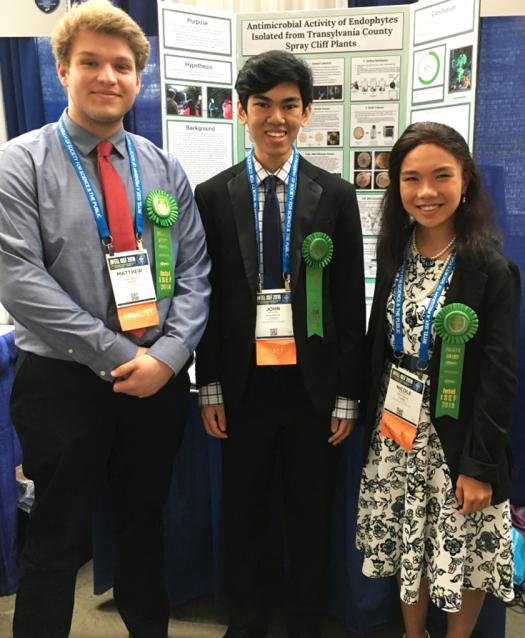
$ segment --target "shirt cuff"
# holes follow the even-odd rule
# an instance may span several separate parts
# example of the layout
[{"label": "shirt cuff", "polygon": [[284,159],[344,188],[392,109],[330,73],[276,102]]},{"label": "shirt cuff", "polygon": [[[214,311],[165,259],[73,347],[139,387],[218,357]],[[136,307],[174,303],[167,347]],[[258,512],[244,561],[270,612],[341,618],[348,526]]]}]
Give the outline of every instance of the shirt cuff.
[{"label": "shirt cuff", "polygon": [[220,382],[213,382],[199,388],[198,397],[198,403],[200,407],[223,404],[224,402],[223,398],[222,389]]},{"label": "shirt cuff", "polygon": [[345,397],[337,396],[336,398],[335,407],[332,413],[332,417],[340,419],[356,419],[358,414],[358,401],[350,399]]}]

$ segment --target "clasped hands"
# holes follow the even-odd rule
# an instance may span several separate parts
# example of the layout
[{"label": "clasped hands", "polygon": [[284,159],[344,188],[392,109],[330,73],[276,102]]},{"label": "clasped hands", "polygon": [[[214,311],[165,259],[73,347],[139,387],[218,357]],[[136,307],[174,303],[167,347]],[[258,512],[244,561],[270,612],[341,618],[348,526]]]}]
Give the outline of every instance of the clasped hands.
[{"label": "clasped hands", "polygon": [[148,354],[148,348],[139,346],[136,354],[134,358],[112,370],[111,374],[114,379],[113,389],[115,393],[122,393],[141,398],[149,397],[154,394],[167,383],[174,373],[170,367],[154,357]]}]

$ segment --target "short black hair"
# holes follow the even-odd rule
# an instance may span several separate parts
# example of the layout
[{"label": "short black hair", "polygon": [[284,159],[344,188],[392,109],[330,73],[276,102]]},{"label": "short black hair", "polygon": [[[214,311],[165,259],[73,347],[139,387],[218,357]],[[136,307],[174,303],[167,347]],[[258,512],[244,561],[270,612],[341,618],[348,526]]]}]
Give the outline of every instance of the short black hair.
[{"label": "short black hair", "polygon": [[313,80],[310,68],[305,61],[286,51],[272,50],[249,58],[239,72],[235,86],[239,99],[244,110],[247,110],[248,100],[250,96],[268,91],[277,85],[284,82],[291,82],[297,84],[302,98],[303,110],[313,102]]}]

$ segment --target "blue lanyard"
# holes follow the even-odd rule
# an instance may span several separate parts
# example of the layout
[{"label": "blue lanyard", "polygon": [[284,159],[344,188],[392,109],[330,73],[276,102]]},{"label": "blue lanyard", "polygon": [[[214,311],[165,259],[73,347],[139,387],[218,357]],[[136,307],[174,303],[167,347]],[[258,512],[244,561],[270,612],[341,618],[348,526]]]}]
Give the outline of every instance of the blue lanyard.
[{"label": "blue lanyard", "polygon": [[[450,257],[446,266],[439,279],[438,284],[434,292],[429,301],[424,314],[423,325],[418,361],[418,367],[422,370],[426,369],[428,361],[432,321],[435,313],[437,304],[450,275],[455,267],[456,259],[456,255],[454,252]],[[400,268],[394,290],[394,355],[401,355],[404,351],[403,341],[402,320],[404,297],[404,286],[406,271],[406,262],[404,262]]]},{"label": "blue lanyard", "polygon": [[[67,131],[62,116],[58,123],[58,129],[59,137],[74,168],[88,200],[98,228],[99,235],[104,245],[111,250],[111,237],[106,219],[76,148]],[[135,209],[135,230],[139,244],[143,230],[143,192],[136,150],[132,141],[129,136],[125,135],[126,145],[128,153],[131,173],[134,187]]]},{"label": "blue lanyard", "polygon": [[[299,158],[299,154],[294,146],[292,160],[288,183],[287,194],[285,204],[285,217],[283,237],[282,258],[283,272],[286,277],[290,272],[291,232],[293,213],[297,184]],[[259,204],[257,182],[254,161],[254,151],[253,147],[246,159],[246,165],[252,196],[253,209],[255,220],[257,247],[258,272],[261,277],[263,273],[262,266],[260,262],[260,244],[261,240],[259,218]]]}]

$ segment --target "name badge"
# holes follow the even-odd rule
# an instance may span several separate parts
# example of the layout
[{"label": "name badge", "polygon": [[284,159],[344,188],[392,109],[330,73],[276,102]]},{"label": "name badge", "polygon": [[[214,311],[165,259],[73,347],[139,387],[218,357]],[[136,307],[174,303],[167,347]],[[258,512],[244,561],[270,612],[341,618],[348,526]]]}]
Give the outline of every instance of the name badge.
[{"label": "name badge", "polygon": [[256,329],[256,365],[296,365],[296,352],[295,341],[293,337],[293,320],[291,300],[291,292],[285,289],[275,289],[271,290],[264,290],[257,294]]},{"label": "name badge", "polygon": [[423,398],[426,376],[421,377],[397,366],[392,365],[384,405],[384,410],[381,423],[381,434],[393,440],[406,450],[411,450],[416,436]]},{"label": "name badge", "polygon": [[153,280],[151,273],[148,255],[146,250],[133,250],[106,256],[107,264],[121,329],[125,331],[152,326],[160,324],[156,304],[156,298]]}]

